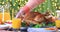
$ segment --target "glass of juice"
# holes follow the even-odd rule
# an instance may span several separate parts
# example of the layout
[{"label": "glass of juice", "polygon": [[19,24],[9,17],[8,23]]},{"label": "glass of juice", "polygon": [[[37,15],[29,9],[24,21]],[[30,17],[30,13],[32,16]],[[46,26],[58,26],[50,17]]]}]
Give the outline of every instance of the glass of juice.
[{"label": "glass of juice", "polygon": [[4,6],[4,13],[3,11],[4,15],[3,14],[4,18],[4,22],[7,22],[5,21],[10,20],[11,16],[10,18],[10,13],[11,15],[9,8],[11,7],[9,5],[11,4],[7,2]]},{"label": "glass of juice", "polygon": [[57,20],[55,21],[56,27],[60,29],[60,20]]},{"label": "glass of juice", "polygon": [[8,20],[10,20],[10,16],[9,7],[8,6],[10,5],[7,4],[2,6],[0,4],[0,19],[4,22]]},{"label": "glass of juice", "polygon": [[18,18],[13,18],[12,21],[12,27],[15,31],[16,30],[20,29],[21,25],[21,22],[22,20]]}]

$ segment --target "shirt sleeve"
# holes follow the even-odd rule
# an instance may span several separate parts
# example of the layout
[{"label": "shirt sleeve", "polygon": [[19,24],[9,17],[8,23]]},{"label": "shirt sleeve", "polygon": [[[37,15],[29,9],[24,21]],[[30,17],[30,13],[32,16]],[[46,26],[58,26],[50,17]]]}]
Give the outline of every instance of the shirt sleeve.
[{"label": "shirt sleeve", "polygon": [[24,7],[23,10],[24,8],[25,12],[31,11],[33,9],[37,6],[45,1],[46,0],[28,0],[28,1]]}]

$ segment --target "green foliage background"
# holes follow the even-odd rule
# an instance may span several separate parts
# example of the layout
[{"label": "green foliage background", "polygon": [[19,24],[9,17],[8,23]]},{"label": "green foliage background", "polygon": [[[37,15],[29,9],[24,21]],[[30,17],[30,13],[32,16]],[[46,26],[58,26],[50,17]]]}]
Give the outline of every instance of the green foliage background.
[{"label": "green foliage background", "polygon": [[[32,10],[35,12],[37,12],[42,13],[47,11],[48,10],[52,11],[55,16],[56,14],[56,12],[55,11],[59,9],[60,9],[60,0],[46,0],[45,2],[39,5],[34,9]],[[13,14],[13,18],[20,9],[22,7],[29,1],[27,0],[0,0],[0,5],[5,5],[6,3],[10,3],[10,9],[9,9],[11,17],[12,17]]]}]

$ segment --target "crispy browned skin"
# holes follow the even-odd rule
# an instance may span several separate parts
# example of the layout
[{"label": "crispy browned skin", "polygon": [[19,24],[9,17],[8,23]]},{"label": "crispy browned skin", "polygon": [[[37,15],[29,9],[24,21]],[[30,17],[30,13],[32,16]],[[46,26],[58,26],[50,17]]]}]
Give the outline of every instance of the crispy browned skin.
[{"label": "crispy browned skin", "polygon": [[27,13],[24,17],[25,19],[30,20],[32,19],[33,20],[36,16],[40,14],[41,13],[35,12],[31,12]]},{"label": "crispy browned skin", "polygon": [[21,18],[25,20],[22,21],[24,21],[29,25],[31,23],[35,24],[39,24],[43,22],[44,21],[48,22],[49,21],[53,21],[53,18],[52,20],[53,17],[51,17],[47,19],[46,16],[47,16],[51,15],[49,13],[43,14],[36,12],[28,12],[30,13],[26,13],[23,18],[22,16]]},{"label": "crispy browned skin", "polygon": [[43,20],[44,22],[44,15],[40,13],[36,12],[31,12],[27,13],[24,17],[24,22],[25,20],[27,24],[33,23],[34,24],[40,24]]}]

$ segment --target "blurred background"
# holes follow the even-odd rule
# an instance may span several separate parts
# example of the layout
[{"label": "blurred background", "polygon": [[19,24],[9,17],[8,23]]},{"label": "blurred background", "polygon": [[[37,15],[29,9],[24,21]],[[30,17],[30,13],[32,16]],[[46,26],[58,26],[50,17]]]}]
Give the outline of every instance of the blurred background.
[{"label": "blurred background", "polygon": [[[1,5],[0,9],[3,5],[4,9],[4,11],[9,13],[10,14],[6,14],[11,16],[7,17],[8,19],[10,17],[11,20],[14,16],[15,17],[16,14],[20,9],[22,7],[26,4],[28,0],[0,0],[0,7]],[[56,11],[59,10],[60,10],[60,0],[45,0],[45,2],[41,4],[34,9],[32,10],[35,12],[43,13],[49,10],[49,12],[50,10],[55,17],[56,15]],[[0,15],[0,17],[1,17],[1,16]],[[5,16],[6,16],[6,15],[5,15]]]}]

